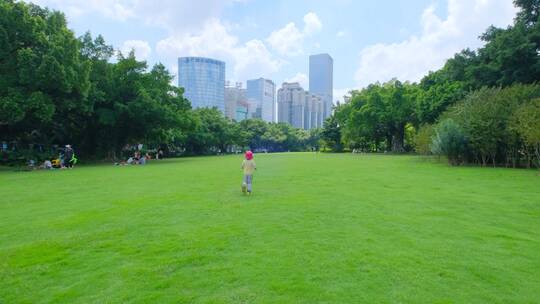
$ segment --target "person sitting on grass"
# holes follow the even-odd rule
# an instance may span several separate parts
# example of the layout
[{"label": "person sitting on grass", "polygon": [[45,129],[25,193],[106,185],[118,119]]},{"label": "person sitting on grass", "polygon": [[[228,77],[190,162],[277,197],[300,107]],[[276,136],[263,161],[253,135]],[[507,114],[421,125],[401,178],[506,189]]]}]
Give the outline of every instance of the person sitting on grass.
[{"label": "person sitting on grass", "polygon": [[48,160],[45,160],[42,166],[42,168],[47,170],[49,169],[53,169],[53,165],[51,161],[52,160],[46,159]]},{"label": "person sitting on grass", "polygon": [[138,162],[138,164],[143,165],[145,165],[147,160],[146,155],[141,157],[140,158]]},{"label": "person sitting on grass", "polygon": [[139,162],[141,158],[141,152],[137,150],[136,152],[135,150],[133,157],[132,156],[133,162],[133,164],[139,164]]},{"label": "person sitting on grass", "polygon": [[245,195],[246,191],[248,195],[251,195],[252,191],[252,184],[253,174],[256,169],[256,165],[254,160],[253,159],[253,152],[248,150],[245,154],[245,159],[242,163],[241,169],[242,168],[244,173],[242,185],[242,191]]}]

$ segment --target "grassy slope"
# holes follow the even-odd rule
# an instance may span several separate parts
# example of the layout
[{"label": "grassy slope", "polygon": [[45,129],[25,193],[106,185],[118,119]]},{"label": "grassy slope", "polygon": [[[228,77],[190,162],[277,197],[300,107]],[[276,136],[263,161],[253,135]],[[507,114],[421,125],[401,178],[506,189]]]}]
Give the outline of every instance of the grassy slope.
[{"label": "grassy slope", "polygon": [[254,179],[254,195],[246,198],[239,193],[241,158],[234,156],[168,160],[141,167],[92,166],[69,171],[20,173],[0,172],[0,303],[74,302],[279,303],[359,303],[533,303],[540,298],[540,180],[535,171],[485,168],[453,168],[407,156],[307,154],[256,155],[259,170]]}]

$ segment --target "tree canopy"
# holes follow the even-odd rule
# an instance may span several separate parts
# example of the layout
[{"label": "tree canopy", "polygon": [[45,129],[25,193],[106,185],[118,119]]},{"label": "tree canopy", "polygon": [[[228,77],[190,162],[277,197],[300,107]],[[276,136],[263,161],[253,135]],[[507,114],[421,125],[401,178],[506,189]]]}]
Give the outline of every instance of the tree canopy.
[{"label": "tree canopy", "polygon": [[[537,124],[535,111],[539,88],[536,84],[540,79],[540,29],[539,16],[540,0],[515,0],[515,5],[520,8],[513,25],[506,28],[489,27],[480,37],[486,43],[477,50],[465,49],[449,59],[441,69],[428,73],[419,83],[402,83],[395,79],[389,82],[372,84],[361,90],[352,91],[350,101],[335,108],[335,114],[326,122],[324,132],[336,151],[341,149],[340,143],[346,148],[375,152],[399,152],[415,150],[422,153],[434,152],[447,155],[452,164],[468,162],[500,164],[516,166],[522,164],[530,166],[536,150],[536,132],[532,131]],[[540,158],[536,157],[536,164],[540,167]]]}]

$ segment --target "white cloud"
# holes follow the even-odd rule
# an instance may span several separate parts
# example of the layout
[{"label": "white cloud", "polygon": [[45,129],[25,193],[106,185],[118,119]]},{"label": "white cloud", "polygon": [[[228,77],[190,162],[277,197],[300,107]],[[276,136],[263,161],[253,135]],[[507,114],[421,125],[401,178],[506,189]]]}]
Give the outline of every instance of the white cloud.
[{"label": "white cloud", "polygon": [[394,77],[404,80],[418,81],[431,70],[436,70],[443,66],[446,60],[466,47],[477,48],[483,44],[477,37],[490,25],[505,26],[511,23],[516,13],[516,9],[510,0],[448,0],[448,16],[444,20],[435,14],[435,8],[431,6],[425,9],[421,17],[422,33],[418,36],[411,36],[404,41],[388,44],[380,43],[366,47],[360,53],[359,66],[355,75],[356,82],[361,87],[377,81],[387,81]]},{"label": "white cloud", "polygon": [[303,53],[303,47],[304,35],[296,26],[294,22],[290,22],[284,27],[278,30],[272,32],[266,41],[279,53],[283,55],[294,56],[299,55]]},{"label": "white cloud", "polygon": [[124,55],[128,54],[131,50],[134,50],[136,58],[140,60],[147,60],[151,52],[151,48],[148,42],[147,41],[137,40],[128,40],[126,41],[125,41],[120,49],[121,51]]},{"label": "white cloud", "polygon": [[308,77],[306,74],[302,73],[297,73],[296,75],[290,78],[288,78],[284,81],[290,83],[297,82],[306,90],[307,90],[309,86],[308,83]]},{"label": "white cloud", "polygon": [[272,55],[268,50],[262,41],[254,39],[240,44],[237,37],[230,34],[227,27],[220,21],[216,19],[212,19],[205,24],[200,32],[193,34],[179,34],[171,36],[158,42],[156,46],[156,52],[163,57],[175,59],[182,56],[206,56],[222,60],[226,62],[228,70],[232,68],[232,80],[236,80],[243,81],[250,78],[269,77],[272,73],[276,72],[283,62]]},{"label": "white cloud", "polygon": [[320,20],[316,14],[312,12],[307,13],[303,18],[304,24],[304,33],[308,35],[310,35],[321,30],[322,28],[322,24]]},{"label": "white cloud", "polygon": [[336,33],[336,37],[340,38],[345,36],[346,34],[347,33],[343,30],[341,30]]},{"label": "white cloud", "polygon": [[135,16],[135,12],[133,9],[133,1],[111,0],[88,0],[84,1],[74,0],[33,0],[34,3],[43,6],[45,6],[64,11],[69,17],[77,17],[89,13],[97,13],[112,19],[123,21]]},{"label": "white cloud", "polygon": [[345,101],[344,100],[344,95],[349,95],[349,92],[353,89],[347,88],[344,88],[340,89],[335,89],[333,90],[333,94],[334,102],[337,100],[341,102]]},{"label": "white cloud", "polygon": [[302,31],[298,28],[294,22],[290,22],[282,28],[272,32],[266,40],[271,46],[275,50],[281,55],[292,56],[303,54],[303,46],[305,37],[312,35],[322,29],[322,24],[316,13],[310,12],[304,16],[304,27]]},{"label": "white cloud", "polygon": [[208,19],[218,17],[225,6],[240,2],[246,2],[241,0],[200,0],[194,1],[184,0],[180,1],[176,0],[144,1],[138,0],[32,0],[37,4],[64,11],[68,17],[73,18],[87,14],[98,14],[110,19],[121,21],[126,21],[130,19],[141,21],[147,24],[154,25],[168,30],[175,33],[194,29],[205,23]]}]

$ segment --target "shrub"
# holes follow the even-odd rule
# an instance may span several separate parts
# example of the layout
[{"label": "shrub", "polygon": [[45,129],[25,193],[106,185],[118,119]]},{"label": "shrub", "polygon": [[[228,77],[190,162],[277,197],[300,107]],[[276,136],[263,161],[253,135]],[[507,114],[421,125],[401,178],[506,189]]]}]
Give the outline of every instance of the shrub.
[{"label": "shrub", "polygon": [[467,140],[460,126],[452,119],[447,119],[440,122],[435,129],[435,134],[432,139],[431,149],[432,153],[446,156],[451,165],[460,165],[465,158],[465,154],[467,150]]},{"label": "shrub", "polygon": [[429,155],[432,151],[431,149],[432,139],[434,135],[434,129],[433,125],[426,124],[420,127],[418,131],[414,137],[414,148],[416,152],[423,155]]}]

